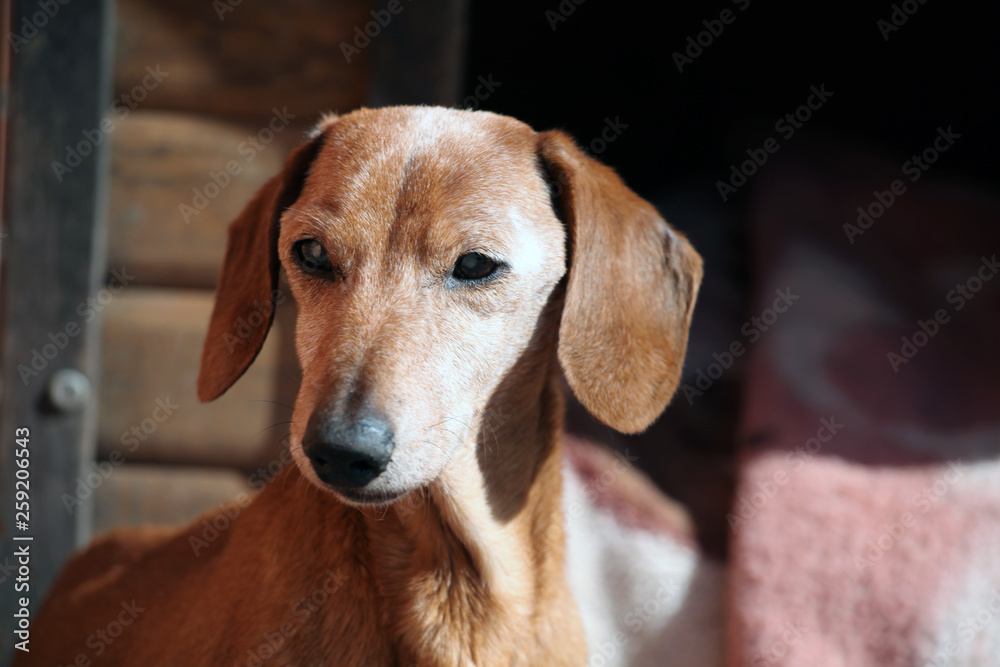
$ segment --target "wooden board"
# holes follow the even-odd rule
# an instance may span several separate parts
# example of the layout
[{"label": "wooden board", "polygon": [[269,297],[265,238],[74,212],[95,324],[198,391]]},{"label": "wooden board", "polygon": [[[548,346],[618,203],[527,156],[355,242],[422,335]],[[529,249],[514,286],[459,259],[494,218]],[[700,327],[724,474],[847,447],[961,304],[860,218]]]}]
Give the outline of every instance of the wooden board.
[{"label": "wooden board", "polygon": [[279,315],[258,358],[244,376],[224,395],[211,404],[198,403],[195,389],[202,346],[213,302],[211,290],[170,290],[129,287],[114,298],[106,308],[103,336],[103,381],[100,399],[99,432],[99,455],[107,459],[116,450],[129,462],[152,461],[191,464],[222,464],[250,470],[273,459],[290,419],[297,381],[297,366],[291,357],[291,299],[279,306]]},{"label": "wooden board", "polygon": [[205,512],[237,498],[246,499],[253,491],[247,481],[247,477],[233,470],[207,468],[139,465],[126,463],[113,468],[109,475],[95,490],[94,534],[99,534],[118,526],[132,526],[145,524],[178,525],[189,523]]},{"label": "wooden board", "polygon": [[264,0],[178,0],[170,3],[153,0],[119,0],[116,49],[116,95],[127,95],[148,76],[147,68],[158,66],[169,75],[140,101],[141,108],[180,110],[228,118],[267,119],[275,107],[286,108],[303,119],[313,119],[326,110],[344,112],[359,106],[364,99],[367,76],[367,51],[347,62],[339,43],[354,41],[356,28],[371,20],[368,1],[358,0],[268,2]]},{"label": "wooden board", "polygon": [[258,141],[259,151],[248,137],[256,137],[259,127],[213,121],[185,114],[137,111],[118,122],[114,134],[108,237],[109,264],[113,267],[126,266],[136,277],[136,284],[214,287],[225,248],[226,228],[268,178],[281,171],[287,153],[303,139],[301,129],[290,127],[276,134],[267,146]]},{"label": "wooden board", "polygon": [[[15,644],[22,599],[28,599],[33,620],[54,577],[69,553],[88,537],[89,507],[70,515],[60,496],[73,485],[83,463],[92,457],[95,445],[95,403],[84,387],[99,382],[97,321],[82,318],[78,310],[100,287],[104,277],[102,230],[107,181],[106,143],[100,131],[101,114],[110,91],[110,57],[111,4],[103,2],[54,4],[59,16],[51,20],[35,0],[5,2],[6,44],[2,59],[4,131],[4,169],[0,319],[3,324],[0,387],[0,425],[3,435],[0,451],[0,585],[0,665],[7,664]],[[81,391],[56,393],[64,399],[53,402],[47,396],[56,372],[84,381],[61,385]],[[17,428],[29,431],[27,447],[15,447]],[[30,506],[15,507],[17,491]],[[29,463],[29,479],[15,477]],[[28,546],[29,557],[14,554]],[[28,576],[13,576],[21,566]]]}]

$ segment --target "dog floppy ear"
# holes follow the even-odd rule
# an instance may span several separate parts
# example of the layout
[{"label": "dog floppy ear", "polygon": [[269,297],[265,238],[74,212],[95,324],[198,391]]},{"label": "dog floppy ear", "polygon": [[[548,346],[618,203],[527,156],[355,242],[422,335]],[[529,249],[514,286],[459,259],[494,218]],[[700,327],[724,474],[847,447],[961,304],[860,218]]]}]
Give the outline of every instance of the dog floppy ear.
[{"label": "dog floppy ear", "polygon": [[197,387],[199,399],[204,402],[213,400],[225,392],[247,369],[259,353],[274,318],[280,264],[277,252],[280,216],[297,199],[310,166],[322,143],[322,135],[315,135],[311,140],[295,149],[287,159],[284,171],[267,182],[229,227],[226,251],[209,326],[203,349]]},{"label": "dog floppy ear", "polygon": [[559,331],[558,358],[573,393],[593,415],[616,430],[627,433],[641,432],[657,418],[673,395],[679,383],[693,308],[702,276],[702,260],[686,239],[663,220],[655,208],[628,188],[614,171],[587,156],[562,132],[552,131],[539,134],[539,155],[558,193],[558,213],[565,222],[569,238],[569,273]]}]

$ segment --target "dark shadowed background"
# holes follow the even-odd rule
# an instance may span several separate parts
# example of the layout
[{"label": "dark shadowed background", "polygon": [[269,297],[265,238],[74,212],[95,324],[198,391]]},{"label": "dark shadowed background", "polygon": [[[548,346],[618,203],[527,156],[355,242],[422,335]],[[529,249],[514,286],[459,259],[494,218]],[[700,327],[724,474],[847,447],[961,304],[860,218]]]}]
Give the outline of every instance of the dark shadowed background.
[{"label": "dark shadowed background", "polygon": [[[792,152],[808,152],[821,164],[824,149],[848,147],[901,166],[933,143],[941,127],[962,135],[911,187],[932,182],[959,182],[996,195],[1000,138],[995,105],[999,86],[995,6],[925,2],[780,6],[752,1],[702,3],[515,2],[472,4],[464,96],[473,104],[484,79],[498,84],[480,107],[517,117],[537,128],[565,128],[602,161],[613,166],[635,190],[655,203],[671,223],[685,232],[706,259],[706,277],[694,322],[685,379],[694,389],[697,369],[707,367],[736,340],[746,341],[739,329],[751,316],[753,254],[748,232],[754,195],[764,175],[790,165]],[[695,401],[678,394],[660,423],[642,437],[625,439],[593,423],[581,408],[573,409],[570,427],[639,453],[641,464],[667,491],[690,506],[705,546],[713,553],[723,553],[729,531],[723,518],[731,500],[735,425],[740,413],[742,356]],[[758,155],[768,137],[776,139],[778,147],[724,202],[718,181],[733,185],[731,167]],[[934,238],[950,233],[947,219],[903,219],[888,212],[883,225],[909,225],[912,235]],[[799,128],[783,118],[807,102],[813,86],[833,93]],[[622,129],[603,142],[602,132],[611,124]],[[871,182],[872,191],[887,189],[889,180]]]}]

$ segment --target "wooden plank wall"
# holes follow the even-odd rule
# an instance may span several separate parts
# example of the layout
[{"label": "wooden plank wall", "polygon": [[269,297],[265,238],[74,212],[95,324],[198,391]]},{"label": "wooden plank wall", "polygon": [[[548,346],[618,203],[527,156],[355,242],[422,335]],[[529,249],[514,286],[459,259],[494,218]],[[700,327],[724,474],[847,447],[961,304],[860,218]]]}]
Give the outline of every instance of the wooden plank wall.
[{"label": "wooden plank wall", "polygon": [[199,404],[195,392],[198,363],[225,243],[226,227],[262,183],[280,170],[288,150],[301,141],[303,133],[324,111],[347,112],[364,102],[368,77],[368,55],[364,49],[348,62],[338,45],[355,40],[355,29],[371,19],[367,2],[357,0],[268,2],[261,0],[180,1],[118,0],[113,148],[108,238],[108,267],[124,274],[127,285],[106,305],[103,338],[103,381],[100,394],[99,457],[109,461],[124,461],[95,492],[95,532],[122,523],[182,522],[246,489],[256,469],[275,461],[294,399],[297,372],[292,347],[294,305],[282,305],[266,346],[250,371],[225,395],[213,404]]},{"label": "wooden plank wall", "polygon": [[[2,335],[0,387],[0,579],[0,665],[8,664],[14,645],[28,639],[20,622],[38,612],[44,595],[69,552],[78,545],[89,522],[87,511],[68,512],[61,496],[74,486],[84,462],[93,459],[96,412],[91,388],[99,382],[97,329],[80,310],[104,283],[103,224],[106,191],[106,147],[99,129],[110,86],[109,65],[110,2],[56,4],[57,16],[51,19],[34,0],[5,2],[4,52],[2,56],[4,154],[0,312]],[[31,607],[28,616],[23,615],[22,598]]]}]

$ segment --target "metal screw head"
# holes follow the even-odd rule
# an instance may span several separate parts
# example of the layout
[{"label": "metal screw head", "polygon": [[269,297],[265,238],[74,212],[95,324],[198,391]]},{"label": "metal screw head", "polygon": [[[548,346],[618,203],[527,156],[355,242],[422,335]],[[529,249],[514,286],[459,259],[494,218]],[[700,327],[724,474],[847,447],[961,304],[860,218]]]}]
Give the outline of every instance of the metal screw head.
[{"label": "metal screw head", "polygon": [[56,371],[52,376],[48,385],[48,397],[54,407],[64,413],[77,412],[87,405],[91,396],[91,385],[89,379],[80,371],[70,368],[64,368]]}]

